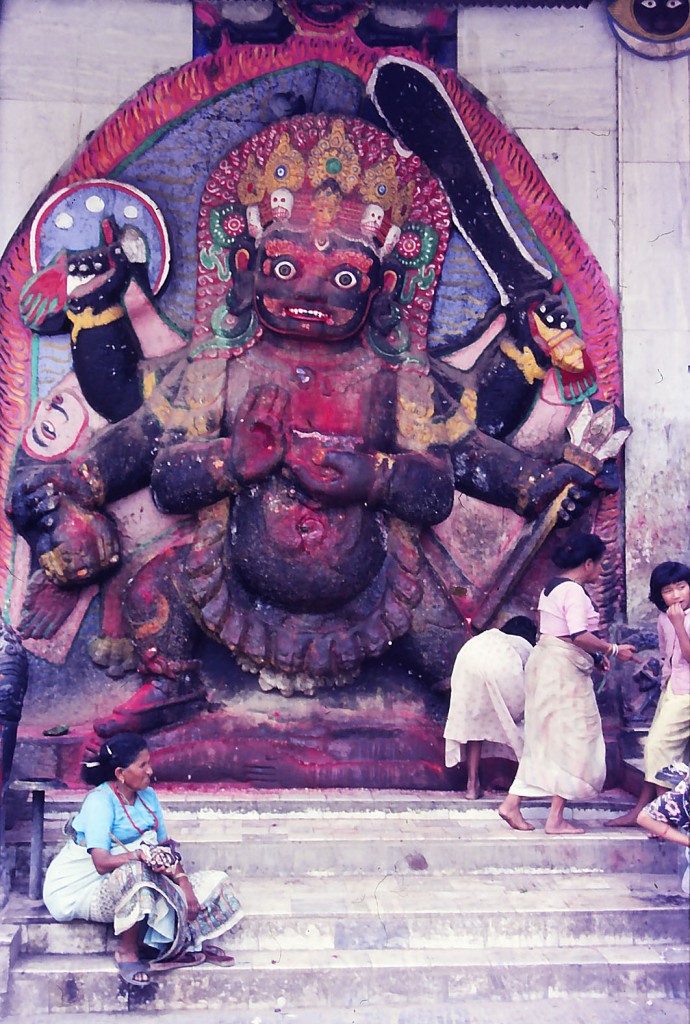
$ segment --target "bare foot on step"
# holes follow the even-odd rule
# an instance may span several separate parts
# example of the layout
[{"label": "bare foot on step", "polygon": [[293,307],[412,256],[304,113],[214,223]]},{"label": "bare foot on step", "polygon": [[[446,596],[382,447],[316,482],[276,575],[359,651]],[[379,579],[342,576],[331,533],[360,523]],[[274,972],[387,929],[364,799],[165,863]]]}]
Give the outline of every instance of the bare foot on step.
[{"label": "bare foot on step", "polygon": [[533,831],[535,827],[526,821],[519,810],[506,810],[502,804],[497,811],[502,820],[506,822],[512,829],[519,831]]},{"label": "bare foot on step", "polygon": [[547,820],[545,826],[545,833],[551,835],[580,835],[585,834],[586,830],[567,821],[561,820],[552,824]]},{"label": "bare foot on step", "polygon": [[637,825],[637,811],[636,808],[612,820],[604,822],[605,827],[615,828],[622,827],[632,827]]}]

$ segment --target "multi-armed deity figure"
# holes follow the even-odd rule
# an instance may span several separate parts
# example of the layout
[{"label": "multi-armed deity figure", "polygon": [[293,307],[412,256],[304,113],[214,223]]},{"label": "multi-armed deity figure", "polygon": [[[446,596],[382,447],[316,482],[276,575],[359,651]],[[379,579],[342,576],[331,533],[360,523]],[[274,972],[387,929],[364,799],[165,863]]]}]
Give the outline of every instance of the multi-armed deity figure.
[{"label": "multi-armed deity figure", "polygon": [[[449,517],[456,489],[530,517],[575,483],[562,508],[566,518],[592,498],[594,476],[567,461],[544,462],[504,442],[533,399],[531,389],[560,349],[582,367],[582,345],[560,300],[524,289],[494,332],[501,344],[472,388],[458,384],[461,374],[435,372],[426,350],[429,318],[448,242],[452,210],[438,177],[383,130],[359,119],[321,115],[295,116],[268,127],[227,154],[208,180],[199,214],[196,307],[192,342],[139,407],[50,465],[19,462],[9,511],[18,529],[40,544],[43,565],[57,585],[86,583],[111,568],[119,547],[108,504],[148,485],[160,510],[189,518],[149,560],[138,564],[126,591],[125,614],[144,680],[139,692],[95,725],[100,735],[156,727],[205,699],[195,653],[202,631],[230,650],[242,668],[260,674],[261,687],[308,693],[355,679],[363,663],[396,644],[416,669],[430,679],[443,678],[469,632],[426,548],[432,527]],[[477,410],[491,410],[499,426],[491,431],[477,428]],[[506,386],[518,368],[525,394]]]}]

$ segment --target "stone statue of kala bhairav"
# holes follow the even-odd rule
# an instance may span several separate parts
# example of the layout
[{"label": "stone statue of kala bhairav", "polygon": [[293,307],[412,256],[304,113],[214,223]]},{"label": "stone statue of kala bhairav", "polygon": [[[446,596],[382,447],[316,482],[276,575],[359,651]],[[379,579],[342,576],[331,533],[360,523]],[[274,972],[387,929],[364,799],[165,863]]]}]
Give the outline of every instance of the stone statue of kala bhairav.
[{"label": "stone statue of kala bhairav", "polygon": [[55,461],[38,462],[25,452],[18,458],[7,509],[17,530],[29,540],[55,590],[73,591],[111,572],[122,560],[111,505],[144,487],[175,526],[149,559],[134,559],[123,600],[127,635],[134,646],[143,683],[135,695],[94,724],[99,735],[148,730],[179,718],[206,700],[196,648],[203,633],[228,649],[244,670],[258,674],[261,688],[308,694],[354,681],[363,663],[395,645],[420,675],[433,682],[447,676],[469,628],[432,555],[435,527],[451,516],[456,490],[533,519],[558,498],[560,520],[569,522],[600,492],[617,486],[608,466],[585,469],[560,455],[544,460],[510,445],[508,436],[526,417],[547,371],[556,365],[571,382],[594,378],[568,306],[552,283],[513,255],[505,259],[508,303],[497,322],[482,370],[468,379],[461,369],[429,356],[427,337],[435,291],[462,198],[462,182],[399,144],[390,131],[357,117],[318,113],[288,117],[259,131],[226,154],[208,178],[199,209],[197,279],[193,333],[186,349],[163,358],[149,392]]}]

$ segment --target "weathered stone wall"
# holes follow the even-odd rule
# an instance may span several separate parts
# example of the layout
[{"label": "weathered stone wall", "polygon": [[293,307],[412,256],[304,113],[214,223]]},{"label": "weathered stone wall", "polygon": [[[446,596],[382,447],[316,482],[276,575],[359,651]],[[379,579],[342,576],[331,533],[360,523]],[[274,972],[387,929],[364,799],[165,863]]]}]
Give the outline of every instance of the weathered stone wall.
[{"label": "weathered stone wall", "polygon": [[[566,10],[465,8],[458,17],[458,66],[460,73],[482,92],[525,142],[622,297],[625,410],[636,431],[626,449],[626,524],[628,612],[631,622],[653,618],[646,597],[649,568],[666,557],[690,560],[688,521],[690,489],[683,456],[690,419],[688,359],[690,333],[684,269],[688,254],[687,216],[690,167],[688,61],[649,62],[620,48],[609,31],[604,4],[594,3],[587,9]],[[95,127],[154,74],[191,59],[192,11],[189,3],[166,0],[4,0],[0,23],[0,249],[4,246],[41,189]]]}]

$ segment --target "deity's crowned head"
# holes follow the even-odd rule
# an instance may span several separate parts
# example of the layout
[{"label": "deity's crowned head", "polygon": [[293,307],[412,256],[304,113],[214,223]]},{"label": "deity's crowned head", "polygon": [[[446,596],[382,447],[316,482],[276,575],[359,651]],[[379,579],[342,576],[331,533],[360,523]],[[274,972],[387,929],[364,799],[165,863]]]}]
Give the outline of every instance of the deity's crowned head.
[{"label": "deity's crowned head", "polygon": [[[275,335],[329,342],[352,338],[366,325],[376,295],[386,293],[398,304],[414,349],[423,350],[431,301],[447,244],[450,220],[447,202],[441,186],[419,159],[401,149],[390,135],[363,120],[319,114],[294,117],[267,128],[229,153],[209,179],[202,201],[199,226],[200,269],[194,340],[209,348],[209,327],[215,339],[227,339],[229,354],[237,354],[263,329]],[[244,306],[237,299],[238,283],[245,274],[252,274],[253,323],[237,315],[246,305],[247,285],[243,285]]]}]

